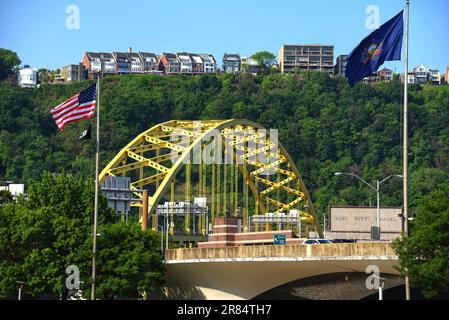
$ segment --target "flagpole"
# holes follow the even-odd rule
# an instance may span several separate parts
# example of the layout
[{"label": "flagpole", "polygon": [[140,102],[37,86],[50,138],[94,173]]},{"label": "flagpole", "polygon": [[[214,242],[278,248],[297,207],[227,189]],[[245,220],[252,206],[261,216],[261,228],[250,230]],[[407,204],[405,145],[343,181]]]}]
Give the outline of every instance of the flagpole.
[{"label": "flagpole", "polygon": [[93,245],[92,268],[92,279],[91,300],[95,300],[96,276],[96,264],[97,242],[97,232],[98,212],[99,174],[99,155],[100,137],[99,133],[100,129],[100,95],[100,74],[98,74],[97,82],[96,95],[96,104],[97,108],[96,121],[96,153],[95,184],[95,191],[94,214],[93,239]]},{"label": "flagpole", "polygon": [[[405,62],[404,85],[404,95],[403,118],[404,123],[403,126],[403,208],[404,230],[405,237],[408,237],[409,233],[408,224],[408,51],[409,29],[409,0],[406,0],[406,5],[405,46]],[[410,287],[409,278],[407,274],[405,277],[405,288],[406,300],[410,300]]]}]

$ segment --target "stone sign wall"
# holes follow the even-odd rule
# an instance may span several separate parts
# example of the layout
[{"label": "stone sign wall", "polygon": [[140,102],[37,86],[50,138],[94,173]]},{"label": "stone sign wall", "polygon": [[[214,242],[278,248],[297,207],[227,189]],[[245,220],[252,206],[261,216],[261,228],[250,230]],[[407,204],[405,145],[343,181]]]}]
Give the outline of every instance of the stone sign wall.
[{"label": "stone sign wall", "polygon": [[[376,213],[376,207],[331,207],[330,216],[330,232],[371,232],[371,226],[377,226]],[[380,210],[380,224],[382,232],[400,233],[402,229],[402,225],[401,218],[398,216],[401,212],[401,207],[382,207]]]}]

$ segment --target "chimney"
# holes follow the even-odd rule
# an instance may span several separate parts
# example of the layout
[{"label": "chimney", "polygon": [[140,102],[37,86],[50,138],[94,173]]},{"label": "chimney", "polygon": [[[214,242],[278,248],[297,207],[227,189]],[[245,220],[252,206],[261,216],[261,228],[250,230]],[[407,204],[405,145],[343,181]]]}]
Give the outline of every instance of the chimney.
[{"label": "chimney", "polygon": [[129,47],[128,49],[128,53],[132,53],[132,47]]}]

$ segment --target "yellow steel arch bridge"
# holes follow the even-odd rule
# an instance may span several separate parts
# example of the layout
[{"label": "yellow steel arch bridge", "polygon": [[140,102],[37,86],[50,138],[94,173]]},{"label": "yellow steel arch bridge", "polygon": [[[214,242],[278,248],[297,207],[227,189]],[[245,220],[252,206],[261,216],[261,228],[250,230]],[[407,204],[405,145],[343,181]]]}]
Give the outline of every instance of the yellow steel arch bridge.
[{"label": "yellow steel arch bridge", "polygon": [[[313,227],[321,235],[321,231],[310,197],[293,160],[274,134],[256,123],[246,120],[225,120],[188,121],[174,120],[158,124],[143,132],[136,137],[117,154],[102,171],[100,175],[101,183],[108,176],[124,176],[131,177],[131,190],[148,189],[148,213],[153,216],[153,228],[157,228],[156,206],[161,200],[169,198],[172,204],[175,200],[175,194],[182,194],[182,199],[191,200],[193,194],[207,198],[212,224],[215,217],[229,213],[234,214],[239,213],[242,217],[244,231],[248,229],[248,215],[254,214],[258,215],[287,213],[294,209],[299,213],[301,221]],[[190,234],[188,215],[185,224],[185,233]],[[197,221],[203,232],[206,224],[204,220]],[[269,230],[270,225],[256,225],[256,229],[264,228]],[[141,202],[135,202],[133,206],[142,206]],[[137,197],[142,198],[142,193],[136,192]]]}]

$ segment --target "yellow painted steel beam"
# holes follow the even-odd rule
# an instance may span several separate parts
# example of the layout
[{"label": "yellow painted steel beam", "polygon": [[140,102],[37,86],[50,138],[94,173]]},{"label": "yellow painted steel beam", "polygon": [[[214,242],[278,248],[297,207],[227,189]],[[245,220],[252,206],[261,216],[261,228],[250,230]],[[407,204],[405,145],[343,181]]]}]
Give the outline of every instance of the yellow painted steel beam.
[{"label": "yellow painted steel beam", "polygon": [[167,141],[154,137],[146,135],[145,138],[148,142],[156,144],[160,144],[164,147],[172,149],[172,150],[181,151],[181,152],[185,150],[185,148],[175,144],[169,141]]},{"label": "yellow painted steel beam", "polygon": [[252,180],[253,178],[254,180],[269,186],[280,187],[281,187],[289,182],[294,180],[294,178],[293,177],[289,177],[285,179],[278,183],[274,181],[272,181],[256,176],[251,176]]},{"label": "yellow painted steel beam", "polygon": [[289,209],[288,204],[286,204],[282,202],[280,202],[267,196],[262,195],[260,196],[263,200],[264,199],[270,203],[280,208],[285,209]]},{"label": "yellow painted steel beam", "polygon": [[[235,139],[237,140],[230,143],[232,145],[237,145],[241,143],[257,140],[260,138],[264,138],[266,137],[266,133],[259,133],[257,134],[256,134],[239,138]],[[258,143],[259,145],[259,142]]]},{"label": "yellow painted steel beam", "polygon": [[167,173],[170,170],[164,166],[163,166],[156,162],[139,155],[133,152],[129,151],[127,151],[128,156],[131,158],[140,162],[144,162],[149,166],[161,172]]},{"label": "yellow painted steel beam", "polygon": [[241,159],[246,159],[252,156],[254,156],[258,154],[266,151],[271,149],[272,148],[271,144],[270,146],[266,146],[258,149],[256,150],[251,151],[246,154],[240,156]]},{"label": "yellow painted steel beam", "polygon": [[[275,190],[279,191],[282,189],[288,192],[296,195],[305,198],[304,193],[296,189],[291,188],[286,186],[279,186],[280,181],[276,181],[276,185],[274,186],[272,186],[262,191],[261,190],[261,195],[265,195]],[[277,195],[278,197],[280,196],[278,195]]]},{"label": "yellow painted steel beam", "polygon": [[160,173],[143,179],[132,182],[131,185],[132,187],[136,187],[140,188],[144,186],[145,185],[153,183],[160,180],[164,179],[167,175],[166,173]]},{"label": "yellow painted steel beam", "polygon": [[265,206],[262,201],[258,201],[259,195],[258,189],[256,185],[252,180],[245,166],[241,166],[241,170],[243,175],[247,180],[248,184],[248,186],[252,192],[255,196],[258,203],[257,204],[257,209],[261,211],[261,212],[265,212],[266,210]]},{"label": "yellow painted steel beam", "polygon": [[[296,178],[296,175],[294,171],[282,169],[281,168],[277,168],[278,173],[279,173]],[[245,163],[256,167],[262,168],[266,164],[262,164],[258,162],[250,160],[245,160]],[[287,159],[286,161],[288,161]]]},{"label": "yellow painted steel beam", "polygon": [[279,166],[281,163],[285,162],[285,159],[283,159],[267,164],[269,165],[264,165],[264,166],[251,172],[251,173],[249,174],[253,176],[258,175],[263,172],[266,171],[271,168]]},{"label": "yellow painted steel beam", "polygon": [[109,171],[109,174],[114,174],[114,175],[118,174],[122,174],[123,172],[127,172],[133,170],[142,168],[148,166],[148,163],[144,161],[142,162],[136,162],[120,166],[113,168]]},{"label": "yellow painted steel beam", "polygon": [[154,157],[148,159],[152,161],[153,161],[157,163],[163,162],[169,160],[173,159],[171,158],[176,158],[182,153],[178,151],[177,152],[173,152],[161,155],[158,155]]},{"label": "yellow painted steel beam", "polygon": [[163,146],[165,145],[156,143],[157,144],[151,144],[141,145],[134,147],[127,149],[135,153],[140,153],[160,149],[165,147]]},{"label": "yellow painted steel beam", "polygon": [[190,130],[182,128],[174,127],[176,126],[170,126],[164,125],[160,127],[163,132],[173,132],[177,134],[191,137],[195,137],[201,134],[201,131]]}]

